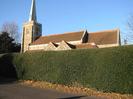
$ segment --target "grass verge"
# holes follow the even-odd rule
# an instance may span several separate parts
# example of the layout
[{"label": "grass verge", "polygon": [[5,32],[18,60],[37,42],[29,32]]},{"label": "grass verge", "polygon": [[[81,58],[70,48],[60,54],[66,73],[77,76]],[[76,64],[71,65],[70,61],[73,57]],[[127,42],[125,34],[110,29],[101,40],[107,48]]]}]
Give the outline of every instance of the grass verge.
[{"label": "grass verge", "polygon": [[21,81],[19,82],[23,85],[25,85],[37,88],[48,89],[53,89],[61,92],[75,94],[81,94],[91,96],[101,97],[109,99],[133,99],[133,95],[129,94],[125,94],[113,93],[106,93],[99,91],[97,91],[94,89],[85,88],[78,85],[80,87],[74,87],[57,84],[54,84],[42,81],[32,81],[28,80],[30,81]]}]

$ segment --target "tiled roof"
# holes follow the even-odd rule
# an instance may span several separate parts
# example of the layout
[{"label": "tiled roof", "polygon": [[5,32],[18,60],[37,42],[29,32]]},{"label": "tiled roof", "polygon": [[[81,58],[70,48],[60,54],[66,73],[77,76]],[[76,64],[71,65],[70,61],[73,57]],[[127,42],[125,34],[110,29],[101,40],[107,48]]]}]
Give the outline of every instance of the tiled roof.
[{"label": "tiled roof", "polygon": [[83,49],[94,48],[98,48],[97,45],[95,45],[91,43],[84,43],[82,44],[76,45],[76,49]]},{"label": "tiled roof", "polygon": [[106,30],[108,31],[95,32],[89,33],[88,42],[88,43],[92,43],[93,42],[97,44],[97,45],[108,44],[116,44],[118,40],[118,30]]},{"label": "tiled roof", "polygon": [[63,41],[67,41],[65,42],[72,41],[76,41],[81,40],[82,37],[84,33],[84,31],[81,31],[77,32],[67,33],[54,35],[44,36],[39,38],[32,43],[30,44],[32,45],[45,44],[49,43],[50,42],[57,43]]}]

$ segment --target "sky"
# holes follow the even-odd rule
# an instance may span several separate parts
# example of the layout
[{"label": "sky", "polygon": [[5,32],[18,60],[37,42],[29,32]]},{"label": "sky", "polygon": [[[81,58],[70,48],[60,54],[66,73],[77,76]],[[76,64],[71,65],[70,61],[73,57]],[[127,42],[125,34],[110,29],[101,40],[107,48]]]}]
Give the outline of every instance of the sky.
[{"label": "sky", "polygon": [[[133,0],[36,0],[37,17],[37,21],[42,24],[43,28],[43,35],[57,34],[66,32],[70,32],[84,30],[88,29],[88,32],[93,32],[97,31],[114,29],[119,28],[121,31],[121,36],[122,40],[128,38],[130,34],[129,33],[127,29],[127,25],[126,24],[128,19],[131,14],[133,14]],[[30,10],[31,4],[31,0],[0,0],[0,25],[1,27],[3,23],[10,22],[15,22],[18,24],[19,28],[19,32],[21,33],[23,23],[28,21],[29,17]]]}]

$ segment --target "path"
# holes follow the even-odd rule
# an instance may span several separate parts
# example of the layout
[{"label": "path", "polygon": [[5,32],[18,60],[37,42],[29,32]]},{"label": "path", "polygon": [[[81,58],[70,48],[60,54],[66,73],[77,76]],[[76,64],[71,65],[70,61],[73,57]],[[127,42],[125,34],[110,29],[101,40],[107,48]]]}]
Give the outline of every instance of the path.
[{"label": "path", "polygon": [[44,89],[34,88],[25,86],[15,83],[4,83],[2,84],[1,82],[0,87],[0,99],[104,99],[102,98],[91,97],[80,95],[76,95],[64,93],[55,91],[56,90],[50,90]]}]

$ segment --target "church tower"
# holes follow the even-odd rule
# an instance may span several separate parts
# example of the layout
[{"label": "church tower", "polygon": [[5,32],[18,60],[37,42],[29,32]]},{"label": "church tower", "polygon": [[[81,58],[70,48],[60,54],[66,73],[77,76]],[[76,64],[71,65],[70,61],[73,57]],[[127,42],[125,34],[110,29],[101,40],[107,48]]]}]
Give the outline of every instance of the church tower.
[{"label": "church tower", "polygon": [[30,12],[29,21],[25,23],[24,22],[23,29],[22,42],[21,51],[22,53],[27,51],[30,44],[31,43],[41,36],[42,36],[42,25],[41,24],[37,22],[36,9],[36,4],[35,0],[32,0],[31,8]]}]

